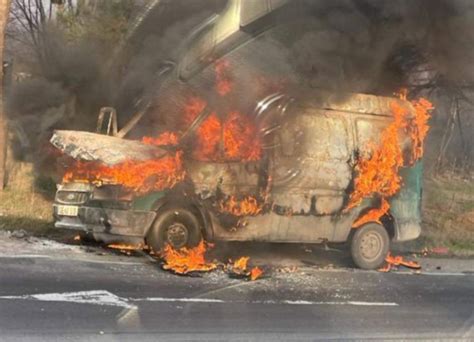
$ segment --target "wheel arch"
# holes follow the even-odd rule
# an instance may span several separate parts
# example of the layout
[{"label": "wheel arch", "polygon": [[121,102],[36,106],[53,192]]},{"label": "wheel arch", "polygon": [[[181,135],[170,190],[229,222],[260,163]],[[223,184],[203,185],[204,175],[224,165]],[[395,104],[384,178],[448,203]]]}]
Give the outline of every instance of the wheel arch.
[{"label": "wheel arch", "polygon": [[170,208],[181,208],[189,210],[195,215],[198,220],[201,227],[201,232],[206,240],[212,240],[214,236],[212,226],[212,221],[208,212],[206,208],[198,201],[196,199],[188,198],[184,196],[167,196],[160,199],[154,203],[152,210],[156,212],[156,216],[151,225],[147,228],[145,232],[146,237],[154,223],[162,212]]},{"label": "wheel arch", "polygon": [[[386,229],[391,241],[396,237],[396,221],[389,208],[389,211],[380,218],[380,222],[374,221],[370,221],[366,223],[373,223],[380,224]],[[355,233],[360,227],[354,227],[353,224],[368,211],[378,207],[375,205],[370,205],[359,211],[357,215],[353,218],[351,226],[349,233],[347,237],[347,241],[350,242],[352,239]]]}]

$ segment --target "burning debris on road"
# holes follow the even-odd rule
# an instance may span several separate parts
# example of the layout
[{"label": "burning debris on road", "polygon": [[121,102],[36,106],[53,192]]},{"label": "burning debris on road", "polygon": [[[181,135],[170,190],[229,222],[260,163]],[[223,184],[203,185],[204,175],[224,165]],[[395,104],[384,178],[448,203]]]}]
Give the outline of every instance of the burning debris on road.
[{"label": "burning debris on road", "polygon": [[420,270],[421,266],[418,262],[406,260],[401,256],[392,256],[390,252],[389,252],[385,259],[385,265],[381,268],[378,270],[381,272],[389,272],[394,268],[398,268],[399,266],[403,266],[412,269],[416,270]]},{"label": "burning debris on road", "polygon": [[221,263],[216,261],[210,262],[206,260],[205,255],[208,249],[213,247],[214,245],[201,241],[197,247],[191,248],[182,248],[178,250],[173,249],[171,246],[167,245],[162,252],[159,253],[164,262],[163,269],[172,271],[174,274],[183,275],[192,274],[198,272],[208,272],[221,268],[232,277],[236,277],[246,279],[252,281],[256,280],[262,276],[263,272],[259,267],[248,268],[249,257],[241,257],[233,263],[230,261],[226,264]]},{"label": "burning debris on road", "polygon": [[201,240],[201,242],[195,248],[188,248],[184,247],[178,250],[175,249],[169,245],[165,246],[164,250],[160,254],[164,261],[163,269],[168,270],[181,275],[193,272],[207,272],[217,268],[217,264],[213,262],[207,262],[205,259],[205,254],[208,248],[214,246]]},{"label": "burning debris on road", "polygon": [[250,257],[241,257],[234,262],[230,261],[227,263],[220,262],[215,260],[211,262],[206,259],[206,254],[214,245],[201,240],[196,247],[175,249],[170,244],[166,245],[164,249],[158,252],[151,250],[148,246],[140,244],[136,245],[123,243],[119,243],[107,244],[107,248],[118,250],[128,256],[132,255],[132,251],[143,251],[147,252],[152,256],[157,257],[161,260],[163,269],[178,275],[194,275],[205,272],[210,272],[218,269],[222,269],[232,277],[237,278],[245,279],[253,281],[261,277],[263,270],[256,266],[249,269],[248,264]]}]

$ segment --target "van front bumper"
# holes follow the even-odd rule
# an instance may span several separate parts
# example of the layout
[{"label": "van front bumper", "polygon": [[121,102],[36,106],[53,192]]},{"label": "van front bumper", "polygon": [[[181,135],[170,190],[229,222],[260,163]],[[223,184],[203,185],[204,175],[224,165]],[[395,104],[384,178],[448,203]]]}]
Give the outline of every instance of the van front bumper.
[{"label": "van front bumper", "polygon": [[156,216],[155,211],[148,211],[126,210],[81,206],[79,207],[77,216],[66,216],[58,215],[57,208],[59,204],[53,204],[55,223],[55,228],[80,230],[92,233],[101,233],[128,236],[144,237],[152,224]]}]

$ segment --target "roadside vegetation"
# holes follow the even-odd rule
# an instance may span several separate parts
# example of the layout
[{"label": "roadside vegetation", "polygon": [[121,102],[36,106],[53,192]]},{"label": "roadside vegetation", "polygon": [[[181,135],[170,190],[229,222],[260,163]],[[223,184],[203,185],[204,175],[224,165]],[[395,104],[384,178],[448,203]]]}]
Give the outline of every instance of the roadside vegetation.
[{"label": "roadside vegetation", "polygon": [[34,173],[33,167],[31,163],[17,162],[8,175],[9,184],[7,188],[0,192],[0,230],[23,230],[32,235],[47,235],[53,228],[52,205],[52,194],[54,194],[55,189],[48,180],[38,180]]},{"label": "roadside vegetation", "polygon": [[424,189],[423,214],[423,232],[419,243],[424,244],[426,248],[431,248],[439,249],[443,247],[449,249],[449,253],[466,256],[470,255],[474,255],[474,184],[472,178],[462,177],[452,174],[445,174],[439,176],[425,179]]}]

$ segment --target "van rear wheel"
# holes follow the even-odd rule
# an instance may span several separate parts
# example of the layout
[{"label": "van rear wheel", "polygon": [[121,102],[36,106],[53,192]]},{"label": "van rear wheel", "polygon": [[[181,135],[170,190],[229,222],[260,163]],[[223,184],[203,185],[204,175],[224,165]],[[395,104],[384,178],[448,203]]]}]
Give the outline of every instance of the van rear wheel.
[{"label": "van rear wheel", "polygon": [[368,223],[356,229],[351,242],[351,253],[353,261],[359,268],[369,270],[377,269],[382,266],[389,250],[390,244],[390,239],[386,230],[382,225],[375,223]]},{"label": "van rear wheel", "polygon": [[147,243],[153,251],[159,251],[167,245],[169,245],[175,249],[179,249],[185,247],[191,248],[197,246],[202,238],[202,236],[199,221],[193,213],[187,209],[181,208],[170,208],[164,210],[159,213],[153,225],[147,235]]}]

